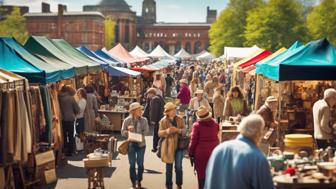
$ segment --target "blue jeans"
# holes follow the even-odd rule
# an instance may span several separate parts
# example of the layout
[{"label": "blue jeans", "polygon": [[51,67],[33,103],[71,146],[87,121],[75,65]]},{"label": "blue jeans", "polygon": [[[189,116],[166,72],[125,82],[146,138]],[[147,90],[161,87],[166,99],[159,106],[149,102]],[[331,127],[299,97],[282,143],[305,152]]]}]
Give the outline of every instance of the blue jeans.
[{"label": "blue jeans", "polygon": [[[177,185],[181,186],[183,183],[183,171],[182,164],[184,152],[183,150],[176,150],[175,155],[175,165],[176,181],[176,185]],[[172,174],[173,164],[166,164],[166,187],[168,188],[172,188],[173,183],[172,178]]]},{"label": "blue jeans", "polygon": [[[139,147],[137,143],[130,142],[128,148],[128,156],[130,167],[129,171],[130,173],[130,178],[132,182],[132,183],[138,181],[142,181],[143,177],[144,167],[144,156],[146,147]],[[136,172],[136,168],[135,163],[137,163],[138,169],[138,175]]]}]

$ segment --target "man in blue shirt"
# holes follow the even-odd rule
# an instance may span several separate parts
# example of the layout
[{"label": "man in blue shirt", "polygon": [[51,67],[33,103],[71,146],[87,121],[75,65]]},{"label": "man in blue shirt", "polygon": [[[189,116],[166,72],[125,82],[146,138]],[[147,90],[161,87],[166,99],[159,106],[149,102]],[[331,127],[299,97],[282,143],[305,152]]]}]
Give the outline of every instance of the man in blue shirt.
[{"label": "man in blue shirt", "polygon": [[234,140],[222,143],[214,149],[208,163],[206,173],[206,180],[204,189],[274,189],[274,185],[273,183],[269,165],[267,160],[263,153],[259,150],[258,146],[263,136],[263,132],[265,125],[263,118],[261,116],[254,114],[243,119],[239,126],[240,135]]}]

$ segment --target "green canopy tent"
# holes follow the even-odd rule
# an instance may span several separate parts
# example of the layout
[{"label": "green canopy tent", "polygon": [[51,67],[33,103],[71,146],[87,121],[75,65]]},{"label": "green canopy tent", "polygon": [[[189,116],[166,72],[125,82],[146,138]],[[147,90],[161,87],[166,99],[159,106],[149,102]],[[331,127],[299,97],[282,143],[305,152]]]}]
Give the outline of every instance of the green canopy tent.
[{"label": "green canopy tent", "polygon": [[14,39],[10,37],[0,37],[0,67],[8,71],[13,72],[26,78],[32,83],[38,83],[45,84],[59,81],[62,77],[61,78],[62,72],[53,66],[50,66],[46,63],[30,54]]},{"label": "green canopy tent", "polygon": [[52,39],[53,44],[57,47],[65,54],[78,61],[88,65],[88,69],[89,73],[97,72],[102,71],[102,68],[100,64],[96,62],[95,62],[86,56],[76,49],[74,48],[67,42],[63,39]]},{"label": "green canopy tent", "polygon": [[40,36],[30,36],[24,46],[29,52],[41,58],[49,63],[53,62],[58,64],[62,66],[62,67],[73,68],[75,69],[76,76],[84,75],[88,73],[88,66],[76,61],[72,59],[66,55],[49,40],[48,38]]}]

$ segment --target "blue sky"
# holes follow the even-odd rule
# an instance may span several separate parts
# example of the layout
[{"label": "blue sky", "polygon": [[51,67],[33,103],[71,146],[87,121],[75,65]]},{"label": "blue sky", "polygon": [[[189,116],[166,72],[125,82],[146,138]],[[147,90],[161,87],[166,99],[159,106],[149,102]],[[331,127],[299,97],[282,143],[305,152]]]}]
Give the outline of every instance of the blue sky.
[{"label": "blue sky", "polygon": [[[206,17],[206,7],[209,6],[213,9],[217,9],[219,14],[222,9],[227,5],[228,0],[156,0],[157,8],[157,20],[167,22],[204,22]],[[41,3],[42,1],[50,3],[53,11],[57,10],[57,4],[61,3],[68,5],[68,11],[81,11],[83,5],[92,5],[97,4],[101,0],[5,0],[5,4],[22,5],[29,6],[31,12],[40,12],[41,8]],[[132,10],[137,12],[138,15],[141,14],[142,0],[126,0],[131,7]]]}]

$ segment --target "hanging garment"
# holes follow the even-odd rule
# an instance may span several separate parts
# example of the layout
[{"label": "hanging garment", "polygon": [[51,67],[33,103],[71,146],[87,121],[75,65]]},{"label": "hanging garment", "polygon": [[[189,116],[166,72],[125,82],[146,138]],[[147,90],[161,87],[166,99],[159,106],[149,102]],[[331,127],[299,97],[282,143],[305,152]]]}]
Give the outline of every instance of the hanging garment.
[{"label": "hanging garment", "polygon": [[7,136],[8,138],[7,132],[8,126],[7,128],[8,121],[7,123],[8,113],[8,92],[2,92],[1,94],[2,104],[1,111],[2,109],[1,116],[1,130],[2,134],[0,138],[1,145],[0,146],[0,164],[6,166],[8,158],[7,153],[8,155],[8,141]]},{"label": "hanging garment", "polygon": [[15,95],[14,91],[10,91],[7,96],[6,101],[8,102],[7,107],[8,111],[6,112],[11,112],[13,113],[8,113],[6,114],[7,118],[6,122],[7,128],[7,141],[6,143],[8,144],[7,148],[7,152],[12,155],[14,154],[14,127],[16,127],[16,120],[18,119],[14,119],[14,115],[16,115],[15,109],[16,111],[15,99]]},{"label": "hanging garment", "polygon": [[15,140],[14,151],[14,158],[13,156],[14,161],[21,161],[22,143],[22,139],[23,133],[22,135],[23,130],[22,123],[23,122],[21,113],[20,109],[21,110],[20,98],[17,90],[15,91],[14,92],[14,102],[16,109],[16,110],[14,113],[16,124],[14,124],[14,131],[15,131],[13,135]]},{"label": "hanging garment", "polygon": [[26,95],[25,91],[21,90],[19,90],[19,98],[20,106],[23,108],[20,108],[20,113],[22,117],[19,119],[22,119],[22,128],[23,134],[22,139],[22,147],[23,145],[22,152],[22,160],[23,162],[27,162],[28,160],[28,154],[32,153],[32,138],[29,118],[26,101],[25,100],[25,95]]},{"label": "hanging garment", "polygon": [[48,89],[51,99],[50,98],[51,103],[52,117],[52,126],[53,140],[56,151],[57,150],[61,149],[63,145],[63,139],[61,126],[60,121],[60,110],[58,100],[58,94],[56,90],[49,87]]},{"label": "hanging garment", "polygon": [[40,90],[43,104],[44,111],[45,113],[46,127],[46,131],[43,137],[42,138],[43,141],[46,142],[50,143],[52,141],[51,134],[52,122],[52,118],[50,96],[48,91],[46,87],[47,86],[40,86]]}]

